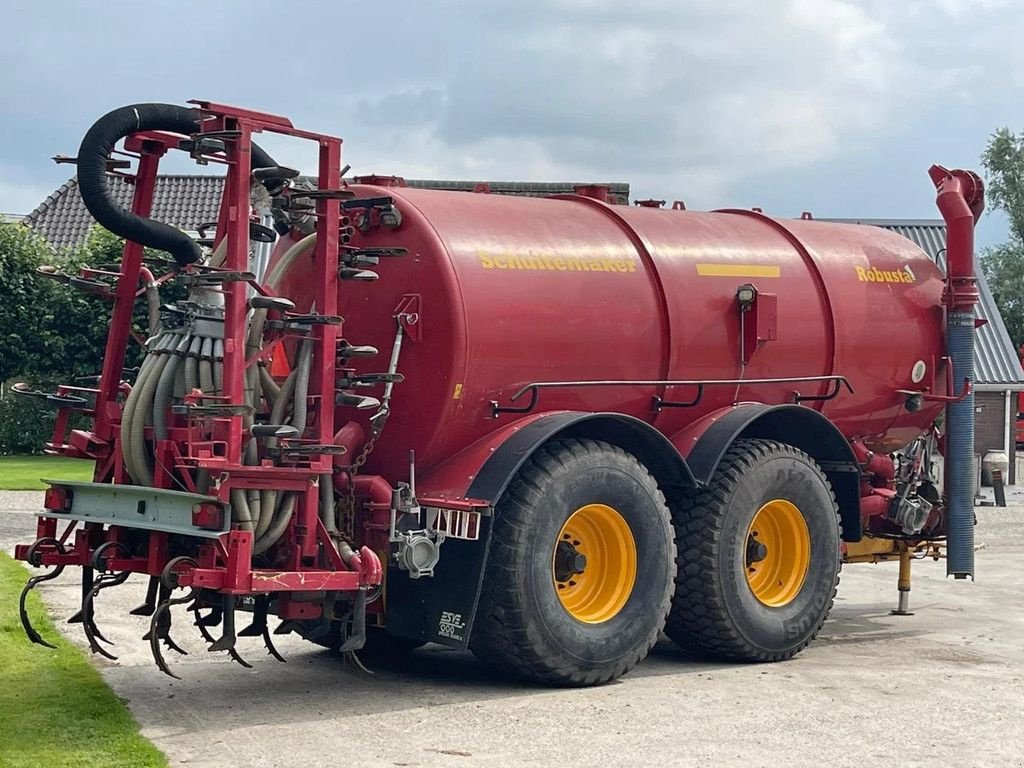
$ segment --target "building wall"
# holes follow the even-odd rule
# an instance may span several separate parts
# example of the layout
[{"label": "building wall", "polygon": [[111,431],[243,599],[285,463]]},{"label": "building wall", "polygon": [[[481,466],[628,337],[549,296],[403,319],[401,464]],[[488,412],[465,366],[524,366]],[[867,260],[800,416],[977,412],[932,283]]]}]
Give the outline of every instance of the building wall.
[{"label": "building wall", "polygon": [[[987,452],[1005,450],[1005,432],[1007,415],[1005,411],[1005,392],[1000,391],[994,392],[985,391],[975,393],[975,452],[983,457]],[[1015,484],[1015,464],[1011,455],[1008,483]],[[1011,399],[1011,404],[1015,403],[1015,399]],[[1013,431],[1010,438],[1013,440]]]}]

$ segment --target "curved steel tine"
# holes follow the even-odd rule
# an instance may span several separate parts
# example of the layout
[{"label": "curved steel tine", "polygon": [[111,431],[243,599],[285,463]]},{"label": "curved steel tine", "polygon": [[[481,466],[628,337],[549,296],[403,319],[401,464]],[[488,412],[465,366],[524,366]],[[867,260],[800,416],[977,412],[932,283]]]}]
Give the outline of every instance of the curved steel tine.
[{"label": "curved steel tine", "polygon": [[269,654],[279,661],[285,663],[287,660],[278,652],[271,639],[271,634],[269,630],[269,626],[264,625],[262,636],[264,643],[268,650]]},{"label": "curved steel tine", "polygon": [[[166,564],[160,578],[160,595],[165,597],[161,601],[151,617],[150,628],[144,638],[148,638],[152,655],[159,669],[167,675],[180,680],[181,678],[172,671],[165,661],[160,647],[162,639],[167,647],[182,654],[187,653],[169,638],[170,606],[188,603],[198,596],[198,590],[194,588],[180,598],[169,598],[170,593],[177,584],[174,571],[175,567],[182,564],[197,566],[197,562],[191,557],[184,556],[174,558]],[[168,615],[165,622],[164,614]]]},{"label": "curved steel tine", "polygon": [[170,605],[170,600],[165,600],[159,604],[151,618],[150,625],[150,629],[146,636],[149,640],[152,655],[159,669],[170,677],[180,680],[181,678],[172,671],[164,659],[161,650],[156,625],[163,613],[169,611]]},{"label": "curved steel tine", "polygon": [[86,577],[83,573],[83,596],[82,607],[79,612],[82,623],[89,641],[91,650],[113,660],[117,657],[98,649],[96,643],[97,639],[109,645],[114,645],[99,630],[94,619],[93,602],[99,591],[107,587],[123,583],[130,576],[130,572],[125,571],[120,574],[114,575],[106,569],[103,563],[103,558],[107,550],[114,548],[118,549],[127,556],[131,554],[125,545],[117,541],[107,541],[98,546],[90,558],[90,564],[87,568],[90,572],[89,580],[92,580],[92,573],[100,571],[101,575],[94,580],[90,591],[85,594],[84,587]]},{"label": "curved steel tine", "polygon": [[249,626],[239,632],[237,636],[260,636],[264,643],[270,655],[281,662],[286,662],[285,658],[278,652],[272,641],[268,623],[268,616],[270,599],[267,595],[256,598],[253,620]]},{"label": "curved steel tine", "polygon": [[[32,643],[55,649],[56,646],[43,639],[32,625],[27,612],[27,594],[39,584],[56,578],[63,572],[65,565],[61,564],[56,566],[49,572],[32,577],[28,579],[19,597],[19,619],[28,638]],[[29,548],[26,554],[25,561],[37,568],[41,565],[41,557],[37,552],[38,548],[44,544],[54,546],[61,555],[65,553],[64,547],[57,539],[50,537],[43,537],[36,540]]]},{"label": "curved steel tine", "polygon": [[99,576],[83,603],[82,608],[83,620],[82,625],[89,643],[90,650],[112,660],[117,660],[117,657],[98,644],[97,638],[101,638],[106,642],[111,643],[103,638],[96,627],[94,619],[94,601],[99,592],[104,589],[124,583],[131,574],[127,570],[119,574]]},{"label": "curved steel tine", "polygon": [[[89,592],[92,588],[94,579],[94,569],[90,566],[82,566],[81,598],[83,602]],[[67,623],[71,624],[76,623],[82,623],[83,619],[83,614],[81,608],[77,612],[67,619]]]},{"label": "curved steel tine", "polygon": [[189,653],[176,644],[170,636],[168,631],[161,639],[168,648],[176,652],[180,655],[187,655]]},{"label": "curved steel tine", "polygon": [[54,579],[60,575],[65,566],[59,565],[52,572],[29,578],[19,597],[19,617],[24,630],[28,638],[32,643],[54,649],[57,647],[41,637],[32,625],[27,612],[26,604],[28,593],[40,583]]},{"label": "curved steel tine", "polygon": [[[158,593],[157,602],[158,606],[170,600],[172,589],[168,586],[159,581],[158,586]],[[159,631],[164,623],[169,622],[169,618],[166,620],[162,618],[158,621],[154,621],[151,616],[150,629],[142,637],[143,641],[148,641],[153,633],[155,627],[159,639]],[[152,616],[156,616],[159,611],[154,611]]]},{"label": "curved steel tine", "polygon": [[237,652],[233,646],[227,649],[229,655],[231,659],[235,661],[245,668],[252,669],[252,665],[244,660]]},{"label": "curved steel tine", "polygon": [[170,621],[161,627],[162,618],[165,613],[169,616],[171,606],[185,603],[194,598],[197,590],[193,590],[181,598],[168,598],[160,603],[151,618],[149,631],[144,637],[149,640],[152,655],[158,667],[166,674],[176,679],[182,679],[172,672],[164,659],[160,646],[161,640],[165,643],[167,647],[183,655],[188,654],[171,640],[168,633]]},{"label": "curved steel tine", "polygon": [[194,626],[198,628],[201,635],[208,644],[212,644],[215,640],[214,636],[208,631],[206,620],[210,618],[210,616],[204,617],[199,614],[200,609],[197,605],[189,609],[195,616]]},{"label": "curved steel tine", "polygon": [[238,653],[235,647],[237,639],[235,628],[235,611],[236,599],[234,595],[226,595],[223,599],[223,618],[222,622],[223,630],[221,638],[212,643],[208,649],[210,651],[216,651],[223,650],[227,651],[231,659],[246,668],[252,669],[252,665],[245,661]]}]

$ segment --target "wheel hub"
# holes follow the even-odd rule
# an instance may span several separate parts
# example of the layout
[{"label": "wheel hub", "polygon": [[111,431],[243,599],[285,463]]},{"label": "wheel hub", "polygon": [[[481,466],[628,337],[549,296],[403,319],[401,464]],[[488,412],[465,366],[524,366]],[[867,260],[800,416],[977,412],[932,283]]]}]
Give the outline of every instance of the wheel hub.
[{"label": "wheel hub", "polygon": [[602,504],[588,504],[575,511],[566,521],[559,533],[552,555],[552,581],[559,600],[565,610],[574,618],[584,623],[596,624],[610,620],[620,612],[630,597],[637,575],[637,547],[631,529],[623,516],[612,507]]},{"label": "wheel hub", "polygon": [[556,582],[562,583],[570,581],[572,576],[584,573],[587,561],[586,556],[579,552],[569,540],[562,539],[556,546],[554,565],[554,574]]},{"label": "wheel hub", "polygon": [[768,551],[766,545],[752,536],[748,536],[746,559],[748,567],[754,564],[762,561],[766,559]]},{"label": "wheel hub", "polygon": [[766,606],[781,607],[793,601],[802,589],[809,569],[811,548],[809,531],[802,513],[792,502],[784,499],[775,499],[763,505],[754,516],[748,529],[745,556],[745,573],[748,584],[755,597]]}]

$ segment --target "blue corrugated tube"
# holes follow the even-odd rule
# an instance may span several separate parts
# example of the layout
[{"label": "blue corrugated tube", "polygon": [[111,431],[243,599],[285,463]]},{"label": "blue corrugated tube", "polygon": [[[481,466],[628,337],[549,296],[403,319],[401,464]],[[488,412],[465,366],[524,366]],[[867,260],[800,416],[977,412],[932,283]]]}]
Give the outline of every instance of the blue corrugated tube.
[{"label": "blue corrugated tube", "polygon": [[[974,507],[975,475],[973,458],[975,453],[974,396],[973,392],[959,402],[949,404],[947,408],[947,439],[946,454],[949,464],[947,498],[947,574],[959,579],[969,577],[974,578]],[[967,379],[973,387],[975,372],[974,346],[975,342],[974,313],[950,312],[947,317],[947,349],[953,365],[953,381],[961,387]]]}]

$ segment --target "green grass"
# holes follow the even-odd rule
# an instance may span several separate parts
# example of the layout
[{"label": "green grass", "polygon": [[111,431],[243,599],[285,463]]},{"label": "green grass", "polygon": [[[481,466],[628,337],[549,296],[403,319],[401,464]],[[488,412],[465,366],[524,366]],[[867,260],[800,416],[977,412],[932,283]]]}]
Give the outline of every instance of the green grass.
[{"label": "green grass", "polygon": [[91,481],[94,462],[87,460],[48,456],[0,456],[0,490],[42,490],[47,487],[39,478],[85,481]]},{"label": "green grass", "polygon": [[63,639],[54,628],[37,593],[31,592],[28,607],[32,623],[44,638],[58,647],[54,650],[31,644],[23,633],[18,616],[18,597],[28,575],[25,568],[5,554],[0,552],[0,765],[4,768],[100,768],[146,768],[167,766],[166,759],[151,743],[138,734],[138,725],[124,705],[106,685],[82,652]]}]

